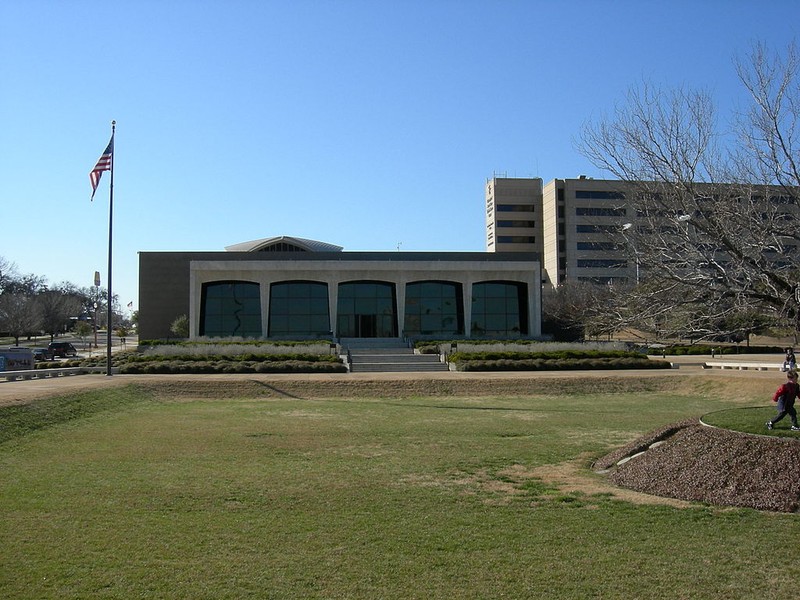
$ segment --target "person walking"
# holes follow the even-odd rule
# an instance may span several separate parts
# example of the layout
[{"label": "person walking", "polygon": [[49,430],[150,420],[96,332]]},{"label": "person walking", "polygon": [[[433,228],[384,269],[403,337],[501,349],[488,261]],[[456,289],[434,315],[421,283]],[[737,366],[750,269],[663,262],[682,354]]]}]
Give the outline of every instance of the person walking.
[{"label": "person walking", "polygon": [[793,348],[789,347],[786,351],[782,369],[784,371],[793,371],[797,368],[797,363]]},{"label": "person walking", "polygon": [[778,388],[774,394],[772,400],[777,403],[778,415],[766,423],[767,430],[772,430],[775,423],[783,419],[787,414],[790,416],[792,424],[791,431],[800,431],[800,426],[798,426],[797,413],[794,406],[795,400],[800,393],[800,386],[798,386],[798,375],[796,371],[789,371],[787,374],[787,381]]}]

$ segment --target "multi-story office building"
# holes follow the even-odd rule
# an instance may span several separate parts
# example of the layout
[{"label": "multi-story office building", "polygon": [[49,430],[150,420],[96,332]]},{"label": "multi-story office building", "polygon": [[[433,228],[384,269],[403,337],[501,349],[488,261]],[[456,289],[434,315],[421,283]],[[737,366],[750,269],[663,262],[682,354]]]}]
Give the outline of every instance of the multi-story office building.
[{"label": "multi-story office building", "polygon": [[536,252],[542,257],[542,283],[554,287],[568,280],[603,283],[635,277],[635,265],[631,265],[619,233],[623,225],[633,218],[625,204],[624,185],[621,181],[597,180],[581,177],[577,179],[555,179],[544,185],[539,178],[523,179],[493,178],[486,183],[487,234],[486,245],[489,252]]},{"label": "multi-story office building", "polygon": [[552,285],[556,287],[566,281],[585,281],[595,283],[610,283],[616,280],[625,280],[635,277],[636,266],[630,264],[628,250],[624,246],[624,239],[621,233],[623,227],[635,218],[626,205],[622,182],[581,177],[577,179],[556,179],[549,182],[543,189],[543,213],[546,217],[544,225],[543,267]]},{"label": "multi-story office building", "polygon": [[[662,214],[663,208],[656,207],[649,216],[638,213],[626,197],[646,191],[649,196],[663,198],[659,185],[652,182],[635,183],[581,177],[574,179],[554,179],[542,186],[542,179],[511,179],[494,177],[486,183],[487,229],[487,251],[533,252],[541,256],[543,285],[555,288],[567,281],[581,281],[602,284],[639,280],[645,276],[627,230],[641,231],[656,228],[662,231],[687,223],[692,217],[678,209]],[[798,217],[797,190],[787,193],[786,189],[727,185],[696,184],[692,203],[695,207],[720,194],[730,199],[729,209],[737,214],[760,214],[770,235],[776,233],[782,239],[780,248],[766,243],[762,250],[764,259],[771,264],[791,266],[786,260],[787,255],[797,252],[798,246],[792,225]],[[714,251],[706,255],[723,264],[727,259],[721,251]]]},{"label": "multi-story office building", "polygon": [[542,252],[542,180],[537,178],[530,179],[512,178],[494,178],[487,181],[486,188],[486,249],[490,252]]}]

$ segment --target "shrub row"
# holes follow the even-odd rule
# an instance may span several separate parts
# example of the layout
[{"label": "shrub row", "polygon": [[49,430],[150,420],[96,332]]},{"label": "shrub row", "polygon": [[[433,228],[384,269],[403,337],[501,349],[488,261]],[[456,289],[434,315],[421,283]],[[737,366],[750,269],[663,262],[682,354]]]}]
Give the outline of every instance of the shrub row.
[{"label": "shrub row", "polygon": [[623,359],[628,358],[636,360],[648,360],[639,353],[621,350],[602,351],[598,350],[559,350],[561,351],[538,352],[522,352],[516,351],[500,352],[496,351],[490,352],[457,352],[450,355],[450,361],[458,363],[462,362],[479,361],[512,360],[518,361],[531,360],[570,360],[593,359]]},{"label": "shrub row", "polygon": [[[308,354],[269,354],[263,355],[249,354],[225,356],[201,356],[195,355],[171,356],[154,355],[146,356],[133,352],[124,352],[112,355],[112,365],[119,368],[121,374],[151,374],[155,373],[178,374],[205,373],[333,373],[346,372],[346,366],[335,356]],[[92,366],[106,366],[107,357],[99,355],[95,357],[80,359],[72,359],[52,364],[59,367]]]},{"label": "shrub row", "polygon": [[670,362],[664,361],[651,360],[642,357],[604,358],[546,359],[509,359],[487,360],[470,360],[457,363],[457,370],[462,371],[544,371],[573,370],[613,370],[636,369],[667,369],[671,368]]},{"label": "shrub row", "polygon": [[293,361],[316,362],[339,362],[339,357],[330,355],[304,354],[300,353],[274,354],[245,353],[228,355],[215,354],[209,355],[186,354],[170,355],[152,355],[130,354],[120,355],[119,360],[120,364],[127,363],[141,363],[177,361],[192,362],[211,362],[225,360],[233,362],[272,362]]},{"label": "shrub row", "polygon": [[785,349],[780,347],[719,346],[709,345],[674,345],[661,348],[649,348],[647,351],[649,355],[673,355],[677,356],[686,355],[709,355],[713,354],[720,355],[743,354],[783,354]]},{"label": "shrub row", "polygon": [[204,340],[200,341],[196,340],[168,340],[152,339],[150,340],[140,340],[138,345],[141,347],[175,346],[226,345],[233,346],[248,345],[257,346],[261,345],[270,346],[283,346],[290,347],[295,346],[314,345],[322,343],[327,344],[331,344],[330,340],[323,339],[315,340],[286,341],[282,340],[258,340],[252,339],[240,340],[212,339]]},{"label": "shrub row", "polygon": [[255,362],[222,360],[210,361],[183,361],[174,360],[166,362],[130,363],[120,366],[120,373],[125,374],[216,374],[249,373],[339,373],[346,372],[346,367],[341,363],[292,360]]}]

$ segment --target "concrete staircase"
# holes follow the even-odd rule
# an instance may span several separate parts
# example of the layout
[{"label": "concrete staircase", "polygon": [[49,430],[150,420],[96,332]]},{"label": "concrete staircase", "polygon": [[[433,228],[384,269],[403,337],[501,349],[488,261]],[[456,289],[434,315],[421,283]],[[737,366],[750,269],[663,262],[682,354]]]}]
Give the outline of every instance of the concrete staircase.
[{"label": "concrete staircase", "polygon": [[351,359],[351,372],[424,372],[449,371],[448,364],[440,362],[437,354],[415,354],[412,348],[400,338],[343,338],[338,341],[342,348],[349,351]]}]

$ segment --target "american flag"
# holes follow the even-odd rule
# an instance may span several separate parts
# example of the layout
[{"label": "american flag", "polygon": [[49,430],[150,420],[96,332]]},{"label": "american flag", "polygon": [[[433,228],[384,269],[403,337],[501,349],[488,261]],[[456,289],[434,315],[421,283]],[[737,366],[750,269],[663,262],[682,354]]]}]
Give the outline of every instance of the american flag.
[{"label": "american flag", "polygon": [[114,137],[112,133],[111,140],[89,175],[92,188],[91,201],[93,199],[103,171],[110,171],[112,167],[113,155]]}]

